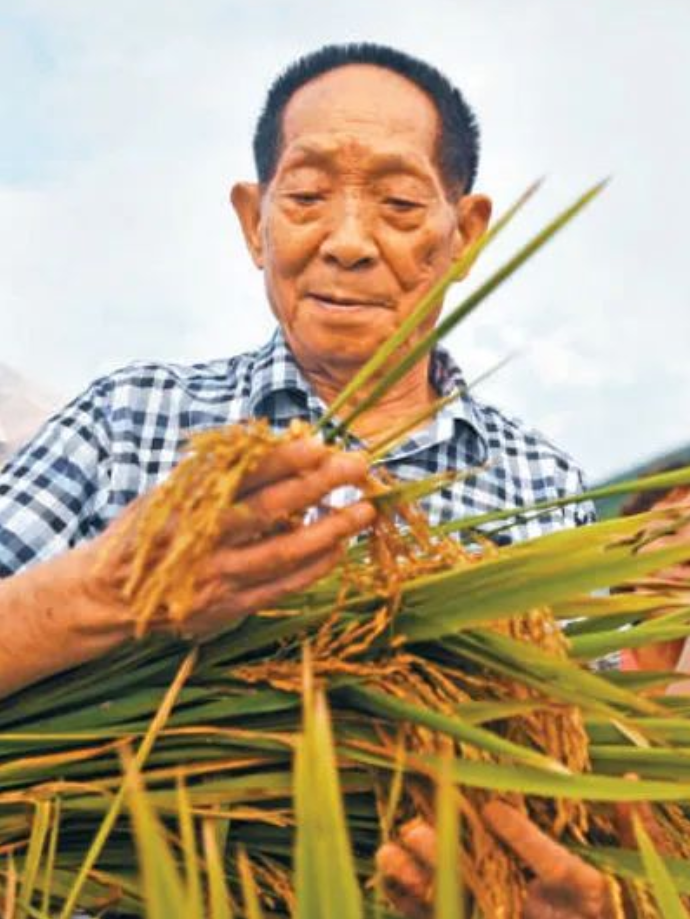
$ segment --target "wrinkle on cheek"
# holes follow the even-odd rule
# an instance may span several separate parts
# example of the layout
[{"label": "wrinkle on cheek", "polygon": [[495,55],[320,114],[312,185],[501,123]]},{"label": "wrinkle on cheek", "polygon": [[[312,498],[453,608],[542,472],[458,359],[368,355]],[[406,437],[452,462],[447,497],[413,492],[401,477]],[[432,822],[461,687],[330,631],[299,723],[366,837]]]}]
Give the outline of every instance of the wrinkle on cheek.
[{"label": "wrinkle on cheek", "polygon": [[442,252],[441,247],[437,244],[429,246],[422,254],[421,262],[424,268],[428,272],[436,272],[436,269],[442,257]]},{"label": "wrinkle on cheek", "polygon": [[385,261],[395,276],[401,288],[405,293],[409,293],[416,289],[425,288],[438,277],[440,261],[448,261],[444,241],[435,233],[425,232],[404,251],[398,246],[393,245],[387,247],[384,240],[381,245]]},{"label": "wrinkle on cheek", "polygon": [[274,265],[280,275],[285,278],[299,275],[309,263],[318,251],[323,237],[323,229],[315,225],[296,225],[281,219],[277,219],[267,226],[265,238],[266,251],[271,251]]}]

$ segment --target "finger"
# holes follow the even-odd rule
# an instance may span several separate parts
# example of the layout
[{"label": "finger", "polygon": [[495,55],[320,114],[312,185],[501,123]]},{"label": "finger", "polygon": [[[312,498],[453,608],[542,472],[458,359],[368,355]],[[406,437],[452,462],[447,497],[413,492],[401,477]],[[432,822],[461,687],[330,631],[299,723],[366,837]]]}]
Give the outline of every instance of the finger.
[{"label": "finger", "polygon": [[617,802],[614,806],[614,820],[620,844],[625,847],[632,849],[636,848],[636,839],[633,824],[633,805],[629,802]]},{"label": "finger", "polygon": [[385,880],[382,882],[383,892],[390,905],[395,909],[396,913],[405,919],[432,919],[433,914],[432,905],[421,902],[406,891],[399,888],[395,882]]},{"label": "finger", "polygon": [[334,451],[316,437],[305,437],[279,444],[257,463],[256,467],[244,477],[239,494],[244,495],[279,481],[315,468]]},{"label": "finger", "polygon": [[[330,513],[311,525],[299,527],[289,533],[267,538],[249,545],[222,549],[210,558],[206,567],[213,567],[216,576],[232,579],[243,587],[275,580],[276,574],[286,575],[322,554],[327,553],[374,522],[377,513],[372,504],[362,501]],[[203,584],[204,575],[203,570],[200,577]]]},{"label": "finger", "polygon": [[386,843],[376,852],[376,865],[386,893],[397,909],[406,917],[424,917],[428,915],[429,895],[432,883],[432,876],[416,859],[412,854],[401,845],[394,843]]},{"label": "finger", "polygon": [[590,917],[590,914],[583,914],[580,909],[575,914],[569,904],[564,908],[568,911],[564,913],[562,903],[553,904],[553,891],[544,891],[538,882],[532,882],[528,885],[526,898],[522,908],[521,919],[574,919],[606,919],[605,916]]},{"label": "finger", "polygon": [[634,816],[637,815],[654,846],[660,854],[665,855],[671,854],[671,846],[659,823],[649,802],[641,802],[633,804],[626,802],[620,802],[615,805],[615,823],[621,845],[627,848],[636,849],[638,845],[634,827]]},{"label": "finger", "polygon": [[367,463],[361,454],[344,454],[332,453],[315,469],[308,474],[293,476],[277,483],[255,491],[229,512],[223,524],[223,529],[229,541],[235,541],[240,537],[244,539],[260,534],[274,527],[277,523],[288,521],[290,517],[318,504],[334,490],[342,486],[363,484],[367,473]]},{"label": "finger", "polygon": [[628,912],[621,913],[618,897],[608,879],[599,873],[596,883],[584,885],[567,878],[555,885],[550,885],[540,880],[532,880],[527,887],[527,895],[523,906],[522,919],[618,919],[621,915],[629,916]]},{"label": "finger", "polygon": [[554,908],[547,898],[541,895],[541,891],[533,884],[529,884],[527,891],[527,895],[522,910],[521,919],[544,919],[544,917],[554,917]]},{"label": "finger", "polygon": [[571,875],[574,882],[583,884],[600,883],[602,877],[597,870],[588,865],[545,834],[525,815],[513,807],[501,801],[491,801],[483,808],[482,813],[492,832],[515,852],[535,873],[544,882],[548,884],[556,883],[567,874]]},{"label": "finger", "polygon": [[400,839],[405,848],[414,855],[417,860],[430,871],[435,871],[437,860],[437,836],[433,827],[425,821],[420,819],[414,819],[400,828]]},{"label": "finger", "polygon": [[197,610],[185,624],[185,631],[203,637],[217,632],[250,613],[263,609],[273,608],[282,598],[305,589],[335,568],[343,555],[343,548],[339,546],[329,553],[306,565],[287,576],[274,579],[270,585],[264,585],[239,592],[226,590],[226,596],[218,593],[218,587],[214,597],[205,603],[202,590]]}]

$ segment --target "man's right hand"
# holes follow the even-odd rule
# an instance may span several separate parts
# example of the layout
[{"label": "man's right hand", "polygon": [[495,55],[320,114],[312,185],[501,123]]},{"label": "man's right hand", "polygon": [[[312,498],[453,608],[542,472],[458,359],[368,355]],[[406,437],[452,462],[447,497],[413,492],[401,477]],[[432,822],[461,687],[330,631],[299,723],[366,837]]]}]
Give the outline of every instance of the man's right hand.
[{"label": "man's right hand", "polygon": [[[376,511],[367,500],[330,512],[308,526],[298,522],[308,509],[322,503],[333,490],[346,485],[361,486],[366,479],[367,465],[363,455],[337,453],[311,437],[283,443],[263,459],[246,478],[236,499],[241,508],[230,508],[223,523],[223,535],[199,572],[195,607],[184,624],[185,634],[206,636],[259,609],[273,606],[289,594],[304,589],[336,567],[350,538],[373,523]],[[0,583],[0,696],[30,682],[102,654],[134,634],[135,621],[122,593],[132,555],[131,535],[136,531],[136,519],[154,492],[135,501],[96,539]]]},{"label": "man's right hand", "polygon": [[[335,452],[314,438],[303,438],[281,444],[263,458],[245,479],[222,523],[222,534],[215,547],[198,571],[194,606],[184,624],[185,635],[206,636],[259,609],[273,606],[290,593],[301,591],[333,569],[343,555],[348,540],[373,522],[376,510],[366,500],[330,512],[308,526],[300,522],[308,509],[322,503],[334,489],[347,485],[362,486],[367,476],[367,464],[362,454]],[[136,518],[150,498],[145,496],[85,550],[86,557],[102,564],[85,566],[86,588],[101,604],[121,603],[121,587],[126,579],[131,553],[126,531],[135,531]]]}]

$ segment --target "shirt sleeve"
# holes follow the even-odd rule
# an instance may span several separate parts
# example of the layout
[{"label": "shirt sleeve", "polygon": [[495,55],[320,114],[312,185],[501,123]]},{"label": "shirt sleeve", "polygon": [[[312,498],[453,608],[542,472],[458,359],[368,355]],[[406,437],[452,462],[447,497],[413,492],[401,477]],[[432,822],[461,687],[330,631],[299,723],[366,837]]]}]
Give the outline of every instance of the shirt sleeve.
[{"label": "shirt sleeve", "polygon": [[0,577],[10,576],[35,563],[56,556],[97,532],[99,510],[107,498],[111,466],[110,433],[108,410],[110,386],[106,378],[94,383],[88,390],[47,421],[35,437],[10,459],[0,471]]},{"label": "shirt sleeve", "polygon": [[[589,500],[570,503],[563,507],[564,527],[571,527],[582,526],[596,522],[597,518],[596,508],[593,502]],[[575,465],[570,465],[566,471],[562,491],[563,497],[580,495],[588,490],[582,470]]]}]

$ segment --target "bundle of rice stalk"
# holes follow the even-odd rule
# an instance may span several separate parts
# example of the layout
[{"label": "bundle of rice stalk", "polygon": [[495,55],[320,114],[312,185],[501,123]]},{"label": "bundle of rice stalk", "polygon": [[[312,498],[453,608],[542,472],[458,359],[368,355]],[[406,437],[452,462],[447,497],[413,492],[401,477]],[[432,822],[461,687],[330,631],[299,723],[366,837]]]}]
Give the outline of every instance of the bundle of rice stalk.
[{"label": "bundle of rice stalk", "polygon": [[[306,713],[301,727],[298,713],[275,736],[294,756],[294,779],[284,774],[289,765],[265,752],[268,728],[245,719],[238,730],[227,717],[225,731],[246,749],[253,746],[254,764],[240,754],[229,764],[221,751],[203,774],[188,761],[171,770],[146,768],[151,792],[142,795],[139,776],[154,737],[173,758],[181,753],[171,742],[176,736],[173,725],[195,660],[187,653],[133,760],[128,740],[119,746],[125,763],[124,784],[114,763],[112,782],[87,782],[87,787],[34,782],[30,795],[16,800],[33,801],[28,848],[16,842],[9,850],[6,890],[19,905],[34,897],[34,914],[53,916],[76,887],[81,902],[95,910],[115,909],[154,917],[254,915],[285,915],[358,919],[376,907],[376,893],[365,903],[355,874],[370,876],[369,849],[387,835],[408,794],[415,808],[433,811],[433,784],[441,779],[437,825],[451,824],[439,847],[439,874],[451,879],[446,891],[461,879],[473,891],[477,864],[464,853],[458,873],[452,814],[463,815],[463,846],[482,837],[476,813],[477,789],[509,790],[512,803],[525,792],[525,804],[538,819],[542,806],[567,801],[573,795],[584,795],[594,802],[630,799],[676,800],[687,797],[688,784],[662,781],[615,782],[593,774],[574,776],[551,764],[520,767],[532,747],[488,757],[505,732],[483,737],[471,728],[557,707],[543,694],[530,700],[470,701],[455,708],[459,714],[450,718],[434,707],[394,706],[391,712],[404,715],[402,722],[377,717],[376,731],[367,731],[361,721],[368,708],[349,702],[353,686],[334,692],[337,758],[322,692],[313,690],[313,663],[301,698]],[[632,883],[637,916],[674,916],[665,906],[659,913],[653,903],[678,902],[678,891],[690,890],[688,863],[672,858],[662,863],[648,846],[640,854],[602,844],[613,839],[584,840],[569,825],[563,833],[586,857]],[[684,719],[637,716],[629,706],[615,706],[629,733],[649,729],[676,731]],[[112,829],[119,808],[127,799],[134,816],[134,843],[116,839]],[[421,754],[413,737],[403,746],[401,734],[430,725],[439,750]],[[483,880],[501,880],[490,836],[484,834],[485,850],[479,868]],[[197,725],[194,734],[216,743],[224,728]],[[517,916],[517,906],[504,904],[476,915]],[[678,812],[666,805],[658,813],[682,833]],[[370,737],[386,731],[397,733],[394,752],[379,741]],[[447,738],[458,738],[462,759],[447,759]],[[90,813],[89,836],[80,843],[76,826]],[[227,890],[219,853],[225,849],[232,892]],[[619,744],[620,774],[633,747]],[[345,808],[341,806],[335,762],[341,766]],[[437,919],[450,918],[447,899],[439,902]],[[287,829],[280,810],[290,811],[294,792],[295,806]],[[608,812],[599,804],[593,822],[604,821]],[[290,877],[291,851],[296,853],[294,885]],[[108,847],[101,849],[105,833],[111,833]],[[403,776],[415,789],[403,791]],[[343,718],[351,722],[345,730],[338,727]],[[653,898],[646,896],[648,874]],[[683,759],[676,745],[670,755]],[[131,726],[131,739],[141,733]],[[155,810],[166,822],[151,816]]]},{"label": "bundle of rice stalk", "polygon": [[[690,798],[690,769],[684,747],[690,734],[690,703],[653,694],[671,675],[592,672],[585,663],[615,649],[689,634],[687,601],[671,594],[593,596],[591,591],[633,580],[684,558],[683,547],[655,548],[649,534],[683,525],[682,514],[667,510],[558,533],[500,551],[478,533],[489,517],[454,523],[459,539],[429,527],[414,500],[439,485],[438,479],[404,486],[371,476],[370,493],[380,512],[368,543],[353,547],[341,569],[275,610],[267,610],[200,648],[150,635],[108,657],[20,692],[0,706],[0,883],[7,915],[71,916],[75,908],[175,916],[169,901],[153,906],[148,842],[164,841],[169,856],[152,857],[169,881],[175,864],[184,873],[184,902],[203,903],[204,915],[324,915],[321,892],[339,890],[328,916],[359,917],[366,908],[382,914],[375,891],[363,900],[357,880],[373,878],[373,853],[411,813],[435,817],[437,792],[443,854],[439,862],[439,889],[447,889],[454,869],[454,810],[460,817],[459,870],[477,917],[519,917],[527,881],[526,870],[489,832],[480,815],[487,798],[499,796],[530,815],[538,825],[623,883],[636,917],[660,916],[653,896],[674,904],[690,890],[688,822],[682,804]],[[220,521],[253,463],[281,442],[265,425],[202,434],[155,500],[141,506],[127,591],[145,636],[160,618],[183,625],[194,598],[194,572],[216,540]],[[324,420],[325,435],[336,443],[366,406],[580,209],[594,190],[551,224],[392,368],[380,371],[443,293],[438,287],[365,371],[382,377],[369,396],[344,412],[362,383],[361,374]],[[662,858],[639,829],[640,852],[622,849],[610,806],[616,801],[652,801],[663,849]],[[320,691],[309,691],[302,729],[304,646],[310,646],[310,674]],[[645,481],[645,488],[690,481],[690,469]],[[333,752],[328,741],[323,691],[333,708]],[[443,283],[461,275],[480,246]],[[218,871],[222,851],[229,895]],[[344,810],[334,780],[337,759]],[[440,919],[453,907],[439,898]],[[544,504],[519,515],[544,512]]]}]

